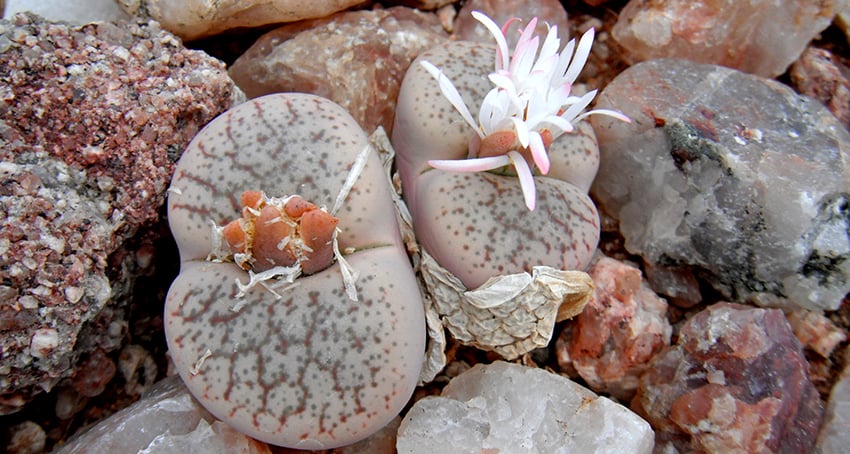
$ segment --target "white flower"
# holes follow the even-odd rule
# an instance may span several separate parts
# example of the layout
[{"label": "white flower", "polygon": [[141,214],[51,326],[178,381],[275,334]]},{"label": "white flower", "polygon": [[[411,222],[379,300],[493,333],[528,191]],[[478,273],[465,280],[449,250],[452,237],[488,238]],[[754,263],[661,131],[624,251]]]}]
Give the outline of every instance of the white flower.
[{"label": "white flower", "polygon": [[522,31],[512,56],[509,56],[505,33],[515,18],[507,21],[501,29],[485,14],[474,10],[473,16],[487,28],[495,38],[497,46],[494,72],[488,75],[495,87],[484,97],[476,122],[455,86],[437,67],[424,60],[420,64],[438,81],[441,91],[476,133],[470,143],[470,159],[458,160],[431,160],[428,165],[441,170],[463,172],[488,171],[512,164],[518,175],[526,204],[531,211],[535,208],[536,193],[530,161],[543,176],[549,172],[548,146],[562,134],[573,131],[573,124],[591,114],[604,114],[629,122],[629,118],[617,111],[600,109],[583,112],[596,95],[597,90],[593,90],[580,97],[571,95],[571,88],[588,58],[594,36],[593,28],[583,35],[577,45],[573,38],[559,53],[560,40],[557,36],[557,26],[551,26],[542,44],[534,31],[538,18],[532,19]]}]

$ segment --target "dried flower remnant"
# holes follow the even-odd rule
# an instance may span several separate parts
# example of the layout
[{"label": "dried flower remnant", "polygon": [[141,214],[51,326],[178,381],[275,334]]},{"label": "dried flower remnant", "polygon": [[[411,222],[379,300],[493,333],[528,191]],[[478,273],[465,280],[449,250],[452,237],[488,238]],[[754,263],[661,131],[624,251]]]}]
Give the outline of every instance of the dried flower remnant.
[{"label": "dried flower remnant", "polygon": [[[296,195],[279,198],[271,198],[261,191],[249,190],[242,193],[240,200],[242,207],[242,218],[231,221],[222,228],[212,221],[212,250],[206,259],[216,261],[232,261],[250,274],[248,284],[243,284],[237,279],[238,297],[242,297],[254,286],[260,284],[277,296],[282,296],[263,282],[274,279],[291,284],[302,274],[310,275],[327,269],[336,260],[339,264],[346,293],[351,300],[358,301],[356,285],[359,273],[351,267],[340,250],[337,238],[339,219],[334,216],[340,209],[363,169],[372,149],[370,144],[358,154],[338,194],[330,212]],[[242,306],[241,302],[231,309],[237,312]]]},{"label": "dried flower remnant", "polygon": [[[326,211],[296,195],[280,198],[270,198],[260,191],[246,191],[241,195],[242,217],[232,221],[221,228],[221,234],[227,247],[227,255],[231,254],[235,263],[242,269],[263,272],[278,266],[288,267],[298,266],[304,274],[313,274],[327,268],[334,262],[334,251],[333,245],[338,219]],[[220,256],[221,251],[215,251],[215,255]]]},{"label": "dried flower remnant", "polygon": [[535,16],[522,31],[513,54],[510,58],[505,35],[510,26],[517,18],[510,19],[501,28],[485,14],[474,10],[473,16],[493,34],[497,44],[495,70],[487,77],[496,86],[484,97],[476,123],[456,87],[437,67],[424,60],[420,64],[438,81],[441,91],[476,133],[470,139],[468,160],[432,160],[428,162],[434,168],[446,171],[463,172],[476,172],[494,170],[512,166],[519,179],[525,202],[530,211],[535,209],[536,191],[533,176],[534,168],[542,175],[548,174],[550,164],[548,153],[549,146],[560,136],[573,131],[573,124],[591,114],[608,115],[626,122],[631,120],[617,110],[597,109],[583,112],[596,95],[597,89],[580,96],[572,96],[572,87],[588,57],[594,37],[594,29],[589,29],[577,43],[573,38],[559,53],[560,41],[557,35],[557,26],[551,26],[541,46],[539,37],[533,33],[538,21]]}]

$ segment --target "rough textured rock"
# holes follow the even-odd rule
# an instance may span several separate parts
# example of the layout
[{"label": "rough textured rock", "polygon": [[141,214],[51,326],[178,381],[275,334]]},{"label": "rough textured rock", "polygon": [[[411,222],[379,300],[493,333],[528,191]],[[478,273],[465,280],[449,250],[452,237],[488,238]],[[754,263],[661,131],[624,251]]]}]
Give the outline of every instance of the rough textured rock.
[{"label": "rough textured rock", "polygon": [[79,362],[95,352],[117,350],[126,331],[125,308],[135,272],[150,262],[123,245],[141,226],[156,220],[176,158],[197,130],[240,95],[220,63],[202,53],[184,49],[177,39],[154,24],[115,25],[107,23],[79,26],[47,23],[32,15],[17,15],[13,21],[0,21],[0,168],[4,183],[0,192],[0,297],[0,352],[0,413],[14,412],[35,394],[51,389],[58,381],[73,374]]},{"label": "rough textured rock", "polygon": [[667,303],[657,296],[642,280],[640,270],[635,267],[599,254],[587,271],[593,280],[595,287],[587,307],[568,325],[559,338],[556,348],[559,366],[573,376],[577,375],[584,379],[592,390],[598,393],[609,393],[621,401],[628,402],[635,393],[640,375],[648,368],[648,363],[657,353],[670,344],[672,329],[666,317]]},{"label": "rough textured rock", "polygon": [[[389,182],[379,158],[362,130],[345,110],[327,99],[307,94],[271,94],[237,106],[210,123],[191,143],[178,164],[168,201],[169,221],[181,254],[181,271],[168,292],[164,318],[169,349],[176,368],[190,390],[212,414],[251,437],[277,445],[302,449],[326,449],[357,442],[382,428],[401,412],[417,383],[425,349],[425,322],[419,288],[399,233]],[[296,194],[333,214],[339,220],[335,244],[337,263],[319,272],[288,281],[282,278],[266,280],[248,273],[231,260],[206,260],[217,247],[212,223],[220,225],[240,214],[240,195],[247,190],[262,190],[270,197],[284,197]],[[346,194],[350,172],[364,165]],[[359,275],[354,282],[345,274]]]},{"label": "rough textured rock", "polygon": [[451,0],[394,0],[389,2],[384,3],[384,5],[403,5],[422,10],[429,11],[438,9],[444,7],[448,7],[455,1]]},{"label": "rough textured rock", "polygon": [[780,310],[755,308],[721,302],[695,315],[682,326],[677,344],[656,356],[643,376],[631,406],[640,414],[645,416],[656,430],[656,446],[664,452],[674,447],[681,452],[811,452],[817,436],[823,410],[818,394],[807,375],[807,364],[800,345]]},{"label": "rough textured rock", "polygon": [[[507,20],[517,17],[523,21],[527,21],[536,16],[540,20],[534,32],[539,36],[546,36],[548,29],[546,24],[558,26],[558,36],[564,44],[571,38],[567,12],[558,0],[525,0],[508,2],[497,0],[470,0],[464,2],[457,15],[453,28],[453,38],[459,40],[475,41],[487,44],[493,44],[492,36],[483,25],[472,17],[471,11],[480,11],[486,14],[498,24],[504,24]],[[519,33],[506,33],[509,49],[513,49],[519,37]],[[521,22],[513,26],[515,32],[517,28],[521,28],[525,25]]]},{"label": "rough textured rock", "polygon": [[389,134],[392,129],[396,100],[401,82],[410,63],[419,53],[448,38],[436,16],[404,7],[395,7],[370,11],[344,12],[325,18],[283,26],[263,35],[252,47],[236,60],[229,71],[233,78],[250,98],[276,92],[304,92],[326,97],[345,107],[365,130],[370,133],[380,124]]},{"label": "rough textured rock", "polygon": [[766,77],[774,77],[783,73],[793,61],[797,59],[811,40],[828,26],[839,10],[840,0],[802,0],[791,2],[779,2],[771,0],[756,0],[744,2],[732,0],[675,0],[669,1],[647,0],[631,0],[621,12],[612,32],[613,36],[628,52],[627,57],[637,61],[659,58],[684,58],[699,62],[721,65]]},{"label": "rough textured rock", "polygon": [[37,424],[31,421],[25,421],[9,427],[4,431],[8,442],[4,448],[4,452],[11,454],[36,454],[44,451],[47,437],[43,429]]},{"label": "rough textured rock", "polygon": [[608,399],[596,395],[570,380],[543,370],[502,362],[487,365],[480,364],[454,378],[439,396],[428,397],[418,400],[406,415],[399,429],[397,445],[398,452],[407,454],[428,453],[510,452],[518,454],[544,452],[583,452],[651,453],[653,445],[653,432],[647,423],[632,412]]},{"label": "rough textured rock", "polygon": [[600,95],[598,107],[618,107],[633,120],[630,125],[598,116],[591,119],[600,139],[601,165],[592,190],[602,210],[618,219],[626,248],[648,262],[693,273],[707,280],[727,298],[739,301],[751,300],[761,305],[808,308],[813,310],[836,309],[850,288],[850,164],[847,159],[850,135],[820,103],[792,92],[787,86],[726,68],[677,60],[664,59],[641,63],[620,74]]},{"label": "rough textured rock", "polygon": [[841,343],[847,341],[847,334],[845,330],[837,326],[828,318],[819,312],[799,310],[787,314],[788,321],[795,335],[804,347],[811,349],[824,358],[829,358],[836,347]]},{"label": "rough textured rock", "polygon": [[361,0],[315,0],[306,2],[297,0],[131,0],[116,0],[128,14],[135,16],[149,17],[160,22],[164,28],[187,40],[191,40],[216,34],[226,30],[242,27],[254,27],[283,22],[293,22],[305,19],[324,17],[364,2]]},{"label": "rough textured rock", "polygon": [[[816,450],[819,454],[839,454],[845,452],[850,444],[850,406],[850,364],[844,368],[832,390],[825,410],[822,427],[817,441]],[[850,350],[846,350],[844,354],[848,358]]]},{"label": "rough textured rock", "polygon": [[825,105],[846,128],[850,128],[850,82],[845,75],[848,70],[834,55],[827,50],[813,47],[808,47],[798,60],[793,63],[790,69],[791,80],[798,92],[816,99]]},{"label": "rough textured rock", "polygon": [[81,24],[98,21],[127,20],[131,18],[120,8],[115,0],[80,0],[73,2],[69,2],[62,0],[10,0],[6,2],[5,11],[2,7],[2,2],[0,2],[0,11],[4,19],[11,19],[17,12],[29,12],[37,14],[50,21],[64,21]]}]

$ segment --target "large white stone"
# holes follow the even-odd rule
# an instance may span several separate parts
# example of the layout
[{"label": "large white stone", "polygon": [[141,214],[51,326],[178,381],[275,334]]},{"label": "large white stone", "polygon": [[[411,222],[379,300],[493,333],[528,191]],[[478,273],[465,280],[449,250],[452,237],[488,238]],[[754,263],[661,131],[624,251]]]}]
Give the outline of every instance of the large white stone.
[{"label": "large white stone", "polygon": [[215,421],[191,396],[178,377],[174,376],[160,382],[151,389],[143,399],[93,427],[80,436],[73,439],[56,452],[60,454],[71,454],[91,452],[139,452],[143,450],[150,452],[160,452],[156,446],[163,447],[169,438],[179,444],[180,440],[193,439],[198,440],[198,431],[209,431],[209,421]]},{"label": "large white stone", "polygon": [[440,396],[427,397],[416,402],[403,420],[398,432],[397,449],[400,454],[491,452],[517,453],[651,453],[654,445],[654,434],[648,423],[626,408],[606,398],[597,395],[564,377],[543,370],[500,361],[489,365],[480,364],[453,379]]}]

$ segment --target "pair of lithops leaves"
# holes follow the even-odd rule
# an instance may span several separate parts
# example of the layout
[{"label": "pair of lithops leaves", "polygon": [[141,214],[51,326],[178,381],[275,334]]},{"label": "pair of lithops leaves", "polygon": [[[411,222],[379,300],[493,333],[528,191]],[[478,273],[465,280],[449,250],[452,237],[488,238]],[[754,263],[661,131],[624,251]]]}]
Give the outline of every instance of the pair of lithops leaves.
[{"label": "pair of lithops leaves", "polygon": [[397,156],[396,162],[402,179],[405,200],[412,214],[416,236],[421,246],[469,289],[475,289],[493,277],[531,271],[534,266],[543,265],[562,270],[581,270],[589,264],[599,239],[599,223],[597,211],[587,193],[598,168],[599,156],[595,135],[589,122],[578,122],[573,132],[561,136],[548,146],[550,166],[547,176],[534,176],[538,203],[533,211],[526,206],[518,176],[493,172],[461,173],[435,169],[427,163],[431,160],[460,160],[469,156],[470,138],[476,134],[441,92],[437,81],[419,62],[426,61],[441,71],[454,84],[467,106],[480,106],[485,96],[493,86],[487,77],[493,70],[495,48],[488,44],[458,41],[435,48],[420,55],[407,72],[399,95],[392,140]]},{"label": "pair of lithops leaves", "polygon": [[277,94],[251,100],[216,118],[195,137],[179,161],[169,192],[168,217],[180,251],[181,269],[166,298],[165,332],[173,362],[190,391],[212,414],[251,437],[279,446],[307,449],[324,449],[350,444],[378,430],[399,413],[409,399],[418,380],[424,352],[425,325],[419,289],[397,225],[390,184],[379,157],[372,151],[365,133],[343,108],[323,98],[304,94]]},{"label": "pair of lithops leaves", "polygon": [[[478,136],[441,91],[434,75],[421,62],[426,61],[453,83],[466,106],[480,106],[492,85],[487,77],[493,70],[495,50],[492,45],[460,41],[451,42],[421,54],[410,66],[400,89],[392,140],[403,185],[403,194],[412,215],[415,234],[424,255],[421,270],[425,285],[435,303],[428,308],[429,331],[441,329],[429,322],[439,320],[459,342],[496,352],[509,360],[549,344],[555,323],[579,314],[588,301],[594,284],[584,271],[592,258],[599,239],[599,220],[596,208],[587,194],[599,164],[599,152],[594,131],[588,122],[577,122],[575,130],[551,142],[542,133],[550,163],[546,176],[535,175],[536,207],[530,211],[519,178],[507,172],[454,172],[433,168],[428,162],[467,159]],[[504,139],[504,134],[483,139],[478,146]],[[516,138],[508,137],[506,143],[512,144]]]}]

